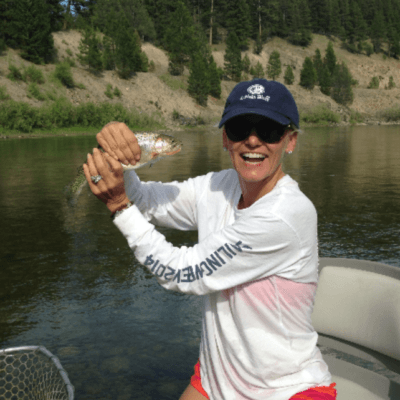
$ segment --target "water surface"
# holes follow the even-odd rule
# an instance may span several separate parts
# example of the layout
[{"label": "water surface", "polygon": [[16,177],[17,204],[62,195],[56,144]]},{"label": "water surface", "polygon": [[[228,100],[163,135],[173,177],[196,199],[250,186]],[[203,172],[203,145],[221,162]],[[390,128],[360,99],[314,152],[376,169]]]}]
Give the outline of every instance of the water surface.
[{"label": "water surface", "polygon": [[[63,196],[63,188],[75,175],[77,166],[81,164],[95,143],[95,137],[84,136],[0,141],[0,242],[1,283],[0,288],[0,348],[25,345],[43,345],[59,357],[75,388],[77,399],[177,399],[188,383],[198,356],[201,318],[200,307],[202,298],[165,291],[135,259],[122,236],[110,220],[108,210],[87,189],[83,191],[76,207],[69,208]],[[300,138],[298,148],[285,162],[285,168],[316,206],[319,218],[320,256],[356,258],[383,262],[400,268],[400,156],[400,133],[398,127],[309,128]],[[148,168],[138,170],[141,179],[163,181],[179,180],[231,167],[228,154],[222,151],[221,132],[215,128],[203,133],[179,132],[172,133],[185,143],[181,152]],[[179,232],[163,228],[159,230],[176,246],[193,246],[197,239],[196,232]]]}]

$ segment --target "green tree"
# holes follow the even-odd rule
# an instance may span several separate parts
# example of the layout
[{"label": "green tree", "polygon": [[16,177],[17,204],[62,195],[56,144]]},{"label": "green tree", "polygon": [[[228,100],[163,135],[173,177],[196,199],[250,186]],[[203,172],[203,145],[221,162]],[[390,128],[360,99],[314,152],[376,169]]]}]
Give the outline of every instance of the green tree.
[{"label": "green tree", "polygon": [[313,58],[313,65],[317,73],[317,81],[320,85],[322,71],[323,67],[323,63],[321,53],[319,49],[318,48],[315,50],[315,54]]},{"label": "green tree", "polygon": [[141,52],[138,35],[129,25],[127,20],[121,16],[120,23],[120,27],[115,36],[115,60],[117,71],[121,78],[127,79],[136,72],[142,70],[142,65]]},{"label": "green tree", "polygon": [[209,58],[208,72],[209,84],[210,89],[209,90],[209,94],[214,97],[218,99],[221,97],[221,72],[218,68],[216,64],[212,55]]},{"label": "green tree", "polygon": [[330,94],[332,82],[331,84],[331,80],[332,81],[330,72],[326,64],[323,64],[320,75],[319,80],[320,89],[322,93],[329,96]]},{"label": "green tree", "polygon": [[229,32],[234,31],[238,39],[239,45],[239,50],[244,50],[248,48],[248,38],[251,31],[252,27],[250,16],[250,11],[246,0],[233,0],[228,2],[228,7],[226,17],[226,25],[229,31]]},{"label": "green tree", "polygon": [[254,68],[252,66],[250,69],[250,74],[253,75],[253,78],[264,78],[265,74],[261,63],[260,64],[259,60]]},{"label": "green tree", "polygon": [[96,71],[102,71],[103,67],[102,56],[99,47],[100,41],[96,34],[95,30],[91,26],[87,26],[84,32],[79,45],[80,55],[79,53],[78,58],[82,65],[88,65],[91,70]]},{"label": "green tree", "polygon": [[334,44],[330,41],[329,40],[325,55],[324,62],[327,66],[330,74],[333,75],[334,72],[336,67],[336,56],[334,52],[333,45]]},{"label": "green tree", "polygon": [[246,53],[242,60],[242,68],[243,72],[248,73],[249,73],[250,65],[250,60],[247,54]]},{"label": "green tree", "polygon": [[180,75],[183,71],[183,66],[189,62],[191,54],[197,51],[196,46],[197,43],[195,39],[196,35],[194,24],[188,9],[182,1],[178,1],[177,7],[172,16],[172,19],[166,31],[164,41],[166,50],[169,51],[169,70],[172,75]]},{"label": "green tree", "polygon": [[113,40],[109,37],[105,35],[103,38],[103,51],[102,55],[103,67],[106,70],[111,70],[115,69],[115,44]]},{"label": "green tree", "polygon": [[376,12],[374,19],[371,26],[371,37],[374,48],[374,52],[377,53],[381,51],[382,44],[386,37],[385,23],[383,14],[381,10],[380,10]]},{"label": "green tree", "polygon": [[366,38],[367,25],[363,17],[361,9],[357,2],[354,1],[350,3],[350,9],[349,28],[347,34],[350,44],[353,44],[357,42],[365,40]]},{"label": "green tree", "polygon": [[156,36],[156,31],[152,20],[146,8],[141,0],[121,0],[117,1],[113,0],[97,0],[93,19],[95,26],[111,37],[118,28],[119,15],[124,14],[131,28],[137,32],[141,38],[149,40],[154,40]]},{"label": "green tree", "polygon": [[352,89],[352,83],[353,79],[349,70],[344,62],[340,64],[339,63],[332,77],[332,85],[331,96],[337,103],[345,105],[350,105],[353,101],[354,97]]},{"label": "green tree", "polygon": [[241,63],[241,53],[239,45],[240,45],[239,40],[235,32],[231,31],[228,36],[226,43],[226,49],[224,57],[225,63],[225,70],[227,75],[233,80],[239,82],[241,77],[241,72],[242,68]]},{"label": "green tree", "polygon": [[253,51],[255,55],[256,54],[258,55],[262,52],[263,46],[262,42],[261,37],[260,35],[257,35],[257,39],[256,39]]},{"label": "green tree", "polygon": [[284,78],[285,84],[290,85],[292,85],[294,81],[294,74],[291,66],[289,65],[288,65],[285,71]]},{"label": "green tree", "polygon": [[189,70],[190,70],[190,74],[188,80],[188,91],[189,95],[193,97],[199,105],[203,106],[207,106],[207,96],[210,91],[209,76],[208,77],[207,62],[199,51],[193,55]]},{"label": "green tree", "polygon": [[273,80],[274,80],[280,75],[282,71],[281,67],[280,54],[277,50],[275,50],[270,54],[269,61],[267,67],[267,76]]},{"label": "green tree", "polygon": [[12,18],[8,25],[8,34],[12,39],[12,44],[21,49],[21,57],[38,64],[44,62],[51,60],[54,49],[54,44],[51,29],[49,10],[45,0],[19,0],[12,3],[12,7],[9,11],[8,15]]},{"label": "green tree", "polygon": [[307,89],[312,90],[314,87],[316,83],[317,79],[317,74],[313,65],[313,63],[310,57],[306,57],[303,64],[303,67],[300,74],[300,85]]}]

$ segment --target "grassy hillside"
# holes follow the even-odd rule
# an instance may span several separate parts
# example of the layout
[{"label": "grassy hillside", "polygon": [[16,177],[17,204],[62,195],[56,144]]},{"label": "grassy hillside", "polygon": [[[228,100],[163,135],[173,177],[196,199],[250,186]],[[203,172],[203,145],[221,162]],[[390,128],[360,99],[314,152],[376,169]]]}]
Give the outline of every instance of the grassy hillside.
[{"label": "grassy hillside", "polygon": [[[20,58],[17,51],[9,49],[0,58],[0,99],[8,97],[16,101],[23,102],[35,107],[49,107],[61,98],[65,98],[74,106],[82,105],[89,102],[97,105],[105,103],[112,105],[120,104],[133,115],[138,129],[179,128],[182,122],[200,121],[213,125],[219,121],[226,98],[236,82],[222,81],[222,99],[209,98],[207,107],[200,107],[186,92],[188,73],[187,69],[182,77],[173,77],[168,74],[168,58],[165,52],[149,43],[144,43],[142,49],[155,66],[152,72],[140,73],[128,80],[120,79],[115,71],[105,71],[97,76],[79,64],[77,57],[80,35],[79,31],[54,32],[54,38],[58,61],[71,60],[74,88],[66,88],[54,77],[55,65],[34,66],[43,72],[44,82],[33,85],[30,80],[12,80],[7,77],[10,64],[23,71],[32,64]],[[279,50],[283,71],[288,64],[292,66],[295,76],[295,83],[289,87],[299,107],[303,123],[317,121],[322,114],[333,114],[324,118],[341,123],[357,122],[370,123],[384,122],[386,118],[383,113],[390,109],[400,109],[400,61],[393,59],[384,59],[381,53],[370,56],[352,54],[340,48],[339,41],[333,43],[338,62],[345,61],[358,85],[354,89],[354,102],[349,108],[338,105],[329,97],[322,94],[318,87],[310,91],[299,86],[300,74],[305,56],[312,57],[318,47],[323,57],[329,40],[325,36],[314,35],[313,43],[307,48],[294,46],[279,38],[275,38],[264,45],[263,51],[258,57],[251,50],[246,52],[253,66],[259,61],[265,69],[272,50]],[[219,66],[223,68],[225,44],[212,46],[213,57]],[[378,78],[379,89],[367,89],[373,76]],[[391,75],[397,87],[390,90],[385,89]],[[277,80],[283,82],[283,72]],[[176,119],[178,115],[185,117]],[[0,100],[4,104],[5,100]]]}]

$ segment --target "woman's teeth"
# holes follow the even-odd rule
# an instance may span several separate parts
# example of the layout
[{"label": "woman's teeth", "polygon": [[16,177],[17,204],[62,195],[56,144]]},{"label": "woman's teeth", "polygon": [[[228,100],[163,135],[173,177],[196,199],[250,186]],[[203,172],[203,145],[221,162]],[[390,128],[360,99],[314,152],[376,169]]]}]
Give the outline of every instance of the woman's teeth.
[{"label": "woman's teeth", "polygon": [[257,164],[263,161],[266,157],[265,155],[254,153],[244,153],[243,155],[242,153],[242,157],[246,162],[251,163],[255,163]]}]

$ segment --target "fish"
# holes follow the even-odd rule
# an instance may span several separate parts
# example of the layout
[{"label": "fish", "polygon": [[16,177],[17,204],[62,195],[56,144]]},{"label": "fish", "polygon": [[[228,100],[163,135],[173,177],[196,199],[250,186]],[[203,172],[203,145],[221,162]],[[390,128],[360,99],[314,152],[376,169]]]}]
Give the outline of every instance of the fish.
[{"label": "fish", "polygon": [[[171,156],[181,151],[183,145],[181,141],[171,136],[162,133],[148,132],[140,132],[135,133],[141,152],[141,160],[134,165],[128,165],[121,163],[122,167],[124,171],[137,169],[149,165],[150,168],[155,163],[166,157]],[[77,177],[68,185],[66,187],[64,192],[69,204],[74,206],[81,192],[88,182],[87,182],[82,165],[78,169]],[[97,147],[103,152],[105,151],[99,144]]]}]

